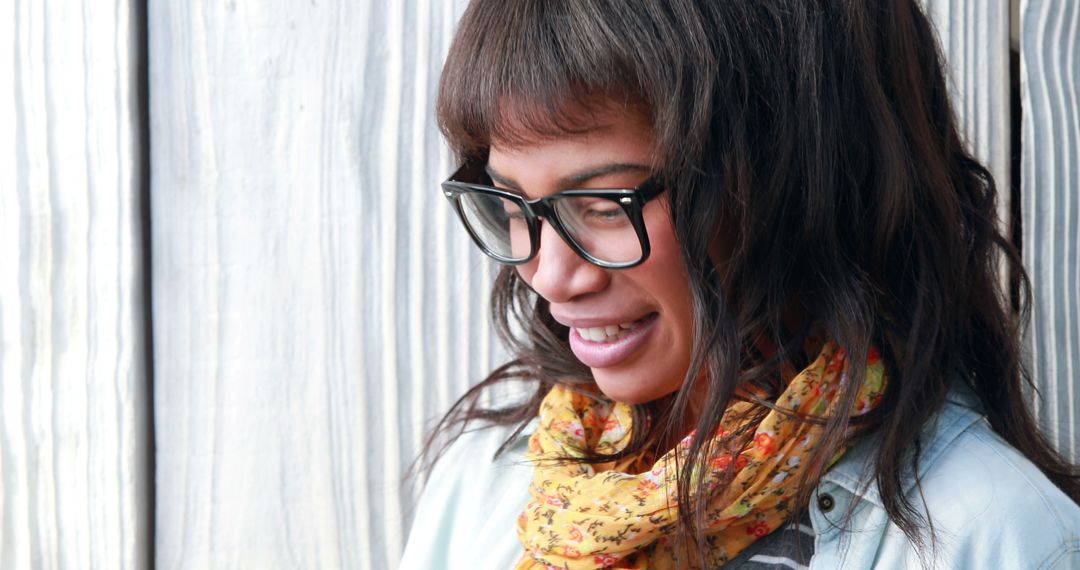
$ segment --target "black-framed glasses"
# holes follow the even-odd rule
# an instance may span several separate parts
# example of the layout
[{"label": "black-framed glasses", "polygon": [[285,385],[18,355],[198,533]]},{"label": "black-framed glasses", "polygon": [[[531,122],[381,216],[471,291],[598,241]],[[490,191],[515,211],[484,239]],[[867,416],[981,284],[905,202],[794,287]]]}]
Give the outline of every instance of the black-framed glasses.
[{"label": "black-framed glasses", "polygon": [[514,265],[526,263],[535,257],[539,249],[540,219],[546,220],[568,245],[581,257],[598,266],[611,269],[623,269],[635,266],[645,261],[650,254],[650,245],[642,214],[643,206],[664,190],[654,177],[635,188],[566,190],[540,199],[529,200],[518,194],[492,187],[481,166],[466,164],[442,184],[443,193],[452,204],[474,242],[489,256],[499,262]]}]

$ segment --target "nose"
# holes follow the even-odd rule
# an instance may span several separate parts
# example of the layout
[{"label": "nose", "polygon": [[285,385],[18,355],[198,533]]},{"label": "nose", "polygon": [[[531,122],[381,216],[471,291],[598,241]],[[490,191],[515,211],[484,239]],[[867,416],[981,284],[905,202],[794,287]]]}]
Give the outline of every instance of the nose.
[{"label": "nose", "polygon": [[540,231],[540,246],[536,257],[526,264],[518,266],[519,274],[537,293],[552,303],[564,303],[586,294],[599,292],[606,288],[610,279],[609,271],[589,262],[577,254],[548,223],[542,223]]}]

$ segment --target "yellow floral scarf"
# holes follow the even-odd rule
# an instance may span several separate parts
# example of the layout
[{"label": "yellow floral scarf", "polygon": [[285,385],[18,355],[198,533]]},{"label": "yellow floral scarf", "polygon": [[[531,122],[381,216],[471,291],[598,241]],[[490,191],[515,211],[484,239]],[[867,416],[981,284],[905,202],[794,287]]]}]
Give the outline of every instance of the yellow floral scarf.
[{"label": "yellow floral scarf", "polygon": [[[584,456],[584,450],[610,454],[626,446],[631,434],[631,406],[602,403],[559,385],[541,403],[539,427],[530,439],[528,457],[535,465],[530,502],[518,518],[518,534],[526,552],[515,568],[519,570],[542,568],[590,569],[599,568],[681,568],[668,536],[677,525],[675,464],[685,465],[690,435],[643,473],[635,467],[638,457],[600,466],[557,460],[561,458]],[[721,564],[791,519],[795,486],[822,431],[822,425],[798,420],[788,413],[771,410],[755,428],[753,443],[735,457],[734,478],[728,473],[732,455],[718,455],[698,478],[699,484],[716,490],[727,477],[731,482],[711,499],[706,511],[709,564]],[[844,351],[827,342],[814,362],[794,378],[776,401],[776,407],[805,416],[825,417],[834,411],[834,401],[847,380]],[[863,414],[878,405],[884,390],[884,368],[875,349],[870,352],[865,380],[858,392],[855,415]],[[716,437],[721,438],[744,424],[755,403],[737,402],[727,409]]]}]

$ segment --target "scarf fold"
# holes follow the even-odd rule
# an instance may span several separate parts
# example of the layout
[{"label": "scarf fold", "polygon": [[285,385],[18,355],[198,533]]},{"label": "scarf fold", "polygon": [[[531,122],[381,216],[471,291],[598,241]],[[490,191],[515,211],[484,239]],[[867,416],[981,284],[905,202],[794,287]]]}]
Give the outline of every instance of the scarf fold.
[{"label": "scarf fold", "polygon": [[[528,459],[534,463],[534,480],[529,489],[532,498],[518,518],[518,534],[525,551],[516,569],[554,568],[579,569],[610,568],[661,569],[682,567],[670,537],[678,522],[676,489],[678,474],[676,465],[685,466],[692,434],[650,466],[642,466],[638,456],[598,466],[564,460],[583,457],[587,452],[611,454],[627,447],[631,434],[631,405],[601,402],[557,384],[541,403],[539,427],[529,440]],[[706,510],[706,545],[709,568],[723,563],[792,518],[797,483],[823,431],[823,426],[791,416],[827,418],[835,411],[837,398],[847,381],[844,350],[827,342],[813,363],[795,377],[775,402],[779,410],[771,409],[754,429],[753,441],[738,453],[722,453],[722,440],[736,430],[745,429],[758,405],[741,400],[728,407],[713,441],[715,452],[705,467],[692,466],[694,484],[710,498]],[[854,415],[864,414],[878,405],[885,389],[884,369],[876,350],[870,349],[864,381],[858,390]]]}]

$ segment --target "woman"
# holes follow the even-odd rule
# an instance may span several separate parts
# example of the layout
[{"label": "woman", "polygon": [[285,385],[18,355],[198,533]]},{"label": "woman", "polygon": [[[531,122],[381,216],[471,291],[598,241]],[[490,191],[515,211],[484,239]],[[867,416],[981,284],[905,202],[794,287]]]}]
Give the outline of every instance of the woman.
[{"label": "woman", "polygon": [[[451,445],[431,475],[403,561],[403,567],[554,568],[870,567],[1080,567],[1080,476],[1042,438],[1028,409],[1019,338],[1029,296],[1016,251],[995,228],[995,181],[964,147],[951,109],[932,28],[914,0],[673,0],[661,3],[606,0],[473,0],[462,18],[442,75],[438,106],[440,125],[462,166],[442,187],[478,246],[503,266],[492,295],[496,324],[515,356],[457,402],[432,436],[435,451]],[[1015,275],[1019,294],[1007,293],[998,277],[1001,262]],[[507,398],[500,386],[526,384],[524,399]],[[480,404],[485,393],[496,394],[494,407]]]}]

